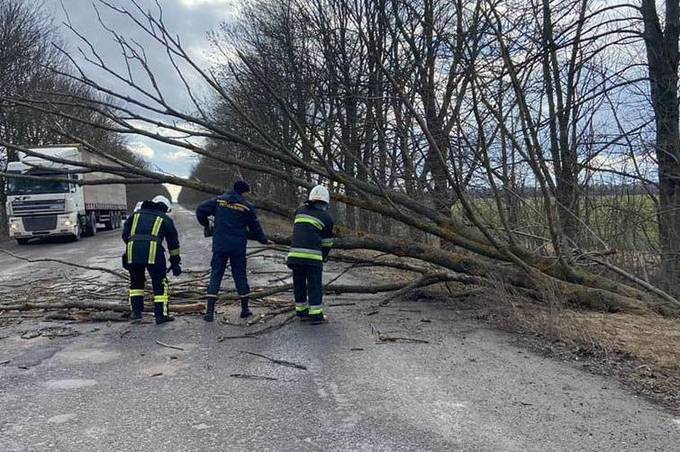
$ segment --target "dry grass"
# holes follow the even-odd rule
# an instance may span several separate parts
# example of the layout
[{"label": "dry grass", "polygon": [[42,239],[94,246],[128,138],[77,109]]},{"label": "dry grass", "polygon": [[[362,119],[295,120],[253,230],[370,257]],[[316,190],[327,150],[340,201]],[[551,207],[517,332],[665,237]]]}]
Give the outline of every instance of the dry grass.
[{"label": "dry grass", "polygon": [[589,337],[602,344],[606,344],[610,349],[626,353],[644,363],[659,369],[680,372],[680,320],[664,318],[654,315],[575,313],[570,313],[570,322],[580,325],[581,329],[588,332]]},{"label": "dry grass", "polygon": [[512,316],[505,318],[510,322],[514,322],[523,329],[539,333],[548,338],[581,347],[596,348],[609,354],[624,354],[644,364],[661,371],[680,372],[680,320],[661,317],[653,314],[646,315],[588,312],[546,308],[533,305],[514,305]]}]

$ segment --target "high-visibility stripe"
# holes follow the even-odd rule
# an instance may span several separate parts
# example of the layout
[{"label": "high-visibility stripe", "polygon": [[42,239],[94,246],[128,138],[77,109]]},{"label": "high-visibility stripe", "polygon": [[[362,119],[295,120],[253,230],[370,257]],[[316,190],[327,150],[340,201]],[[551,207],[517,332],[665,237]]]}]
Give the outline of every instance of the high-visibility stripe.
[{"label": "high-visibility stripe", "polygon": [[130,234],[131,236],[135,234],[138,226],[140,215],[139,213],[133,215],[133,220]]},{"label": "high-visibility stripe", "polygon": [[249,207],[243,204],[239,203],[234,203],[233,206],[239,207],[246,211],[249,211],[250,209]]},{"label": "high-visibility stripe", "polygon": [[170,294],[169,286],[169,282],[167,278],[164,278],[162,282],[163,286],[163,294],[154,296],[154,303],[163,303],[163,315],[166,316],[168,315],[168,305]]},{"label": "high-visibility stripe", "polygon": [[314,315],[323,314],[323,307],[319,306],[313,306],[315,307],[310,306],[309,313],[310,315]]},{"label": "high-visibility stripe", "polygon": [[322,239],[322,247],[326,247],[329,248],[333,247],[334,243],[334,241],[331,237],[330,239]]},{"label": "high-visibility stripe", "polygon": [[169,282],[167,277],[166,276],[163,280],[164,294],[165,295],[169,297],[170,293],[170,291]]},{"label": "high-visibility stripe", "polygon": [[130,297],[143,296],[145,295],[145,293],[144,289],[132,289],[129,291],[129,295]]},{"label": "high-visibility stripe", "polygon": [[294,222],[296,224],[310,224],[320,230],[323,229],[323,226],[319,224],[319,223],[309,219],[303,218],[299,218],[301,219],[296,218]]},{"label": "high-visibility stripe", "polygon": [[314,249],[306,248],[295,247],[291,247],[289,251],[292,252],[299,252],[317,255],[322,256],[322,252],[323,251]]},{"label": "high-visibility stripe", "polygon": [[300,252],[292,252],[288,253],[288,258],[297,258],[313,260],[318,261],[323,261],[323,257],[321,255],[308,253]]},{"label": "high-visibility stripe", "polygon": [[177,249],[169,250],[169,255],[172,256],[179,256],[180,254],[180,250],[178,247]]},{"label": "high-visibility stripe", "polygon": [[[133,215],[133,219],[130,234],[132,237],[136,232],[139,222],[140,214],[137,213]],[[128,263],[133,263],[133,247],[134,241],[130,240],[127,244],[127,253]]]},{"label": "high-visibility stripe", "polygon": [[129,264],[133,263],[133,243],[135,242],[129,241],[127,244],[127,256],[128,262]]},{"label": "high-visibility stripe", "polygon": [[[155,241],[150,241],[149,244],[149,249],[148,264],[156,264],[156,256],[158,247],[158,243]],[[163,218],[159,216],[155,219],[151,232],[152,237],[157,237],[160,231],[160,228],[163,222]]]},{"label": "high-visibility stripe", "polygon": [[149,242],[149,249],[148,264],[155,264],[156,262],[157,246],[157,242]]},{"label": "high-visibility stripe", "polygon": [[320,230],[324,228],[324,223],[319,219],[309,215],[303,214],[297,214],[293,223],[297,224],[304,223],[310,224]]},{"label": "high-visibility stripe", "polygon": [[161,217],[156,217],[154,224],[151,231],[151,235],[155,237],[159,235],[160,229],[161,226],[163,222],[163,218]]},{"label": "high-visibility stripe", "polygon": [[295,311],[298,312],[304,312],[309,310],[309,306],[306,304],[296,304],[295,307]]}]

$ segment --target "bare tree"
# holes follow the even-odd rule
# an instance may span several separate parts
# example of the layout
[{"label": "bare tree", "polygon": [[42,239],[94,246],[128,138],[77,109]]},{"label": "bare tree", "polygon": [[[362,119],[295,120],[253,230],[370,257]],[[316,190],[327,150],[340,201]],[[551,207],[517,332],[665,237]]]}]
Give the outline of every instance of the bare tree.
[{"label": "bare tree", "polygon": [[668,287],[676,292],[680,281],[680,132],[678,104],[678,66],[680,59],[678,44],[680,37],[680,5],[675,1],[666,1],[663,26],[657,11],[657,3],[652,0],[642,0],[640,9],[644,25],[643,36],[647,54],[651,100],[654,111],[656,131],[655,148],[658,165],[659,201],[657,213],[658,218],[662,263]]},{"label": "bare tree", "polygon": [[[290,217],[291,206],[267,190],[267,180],[299,192],[323,181],[332,186],[334,199],[346,207],[341,248],[366,248],[419,260],[461,280],[490,285],[499,277],[520,292],[539,299],[556,288],[568,302],[612,310],[651,307],[661,311],[676,309],[679,302],[653,284],[596,256],[610,251],[602,239],[591,249],[581,249],[574,235],[573,219],[595,236],[579,216],[578,198],[582,164],[612,147],[595,141],[592,127],[614,77],[596,59],[614,44],[601,45],[606,7],[589,10],[584,2],[542,2],[510,11],[500,3],[472,0],[456,2],[365,1],[266,2],[260,10],[246,10],[244,26],[226,42],[216,38],[231,59],[220,71],[202,68],[165,24],[160,10],[148,11],[132,0],[125,6],[98,0],[99,7],[122,17],[146,35],[150,44],[166,53],[168,63],[194,104],[192,110],[172,104],[151,68],[144,50],[102,22],[123,53],[122,66],[108,60],[82,35],[83,59],[63,51],[73,70],[54,69],[56,74],[84,85],[99,95],[87,99],[53,92],[49,98],[3,97],[4,101],[113,133],[141,135],[186,149],[221,174],[256,173],[261,181],[256,198],[259,207]],[[129,175],[128,183],[163,181],[214,194],[224,185],[180,178],[128,164],[89,140],[61,131],[66,136],[117,162],[119,166],[88,168]],[[189,78],[200,80],[212,91],[214,110],[199,102]],[[369,229],[374,216],[390,222],[396,238],[356,231]],[[412,229],[439,240],[445,247],[413,241],[398,233]],[[521,210],[541,230],[526,229],[517,218]],[[598,70],[605,75],[606,85],[587,77]],[[520,176],[532,190],[518,193]],[[73,113],[71,109],[89,111],[91,115]],[[11,143],[0,143],[15,149],[26,150]],[[507,199],[519,199],[519,207]]]}]

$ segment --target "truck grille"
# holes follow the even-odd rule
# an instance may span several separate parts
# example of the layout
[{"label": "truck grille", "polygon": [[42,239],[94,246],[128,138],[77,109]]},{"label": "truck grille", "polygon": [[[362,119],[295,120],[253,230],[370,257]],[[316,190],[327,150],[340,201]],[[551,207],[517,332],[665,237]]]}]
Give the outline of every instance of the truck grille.
[{"label": "truck grille", "polygon": [[45,213],[50,212],[59,213],[63,213],[65,209],[65,200],[61,199],[54,200],[38,200],[22,201],[16,200],[12,202],[12,210],[15,215],[29,214],[34,213]]},{"label": "truck grille", "polygon": [[39,231],[52,230],[56,229],[57,221],[57,215],[46,215],[44,216],[33,216],[25,217],[21,220],[23,220],[24,229],[27,231]]}]

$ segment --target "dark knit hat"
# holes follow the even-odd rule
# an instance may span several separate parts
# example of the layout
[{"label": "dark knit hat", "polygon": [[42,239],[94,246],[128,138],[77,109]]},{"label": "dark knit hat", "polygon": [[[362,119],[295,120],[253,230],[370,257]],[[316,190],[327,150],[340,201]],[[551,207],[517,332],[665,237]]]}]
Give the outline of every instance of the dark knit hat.
[{"label": "dark knit hat", "polygon": [[243,181],[244,180],[240,180],[236,182],[235,183],[233,189],[235,193],[242,194],[246,193],[250,191],[250,187],[247,182]]}]

